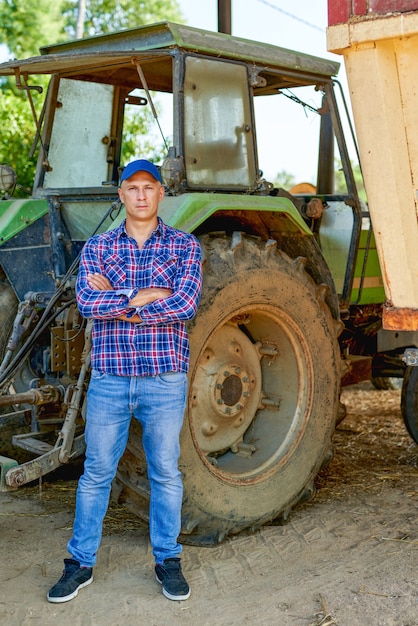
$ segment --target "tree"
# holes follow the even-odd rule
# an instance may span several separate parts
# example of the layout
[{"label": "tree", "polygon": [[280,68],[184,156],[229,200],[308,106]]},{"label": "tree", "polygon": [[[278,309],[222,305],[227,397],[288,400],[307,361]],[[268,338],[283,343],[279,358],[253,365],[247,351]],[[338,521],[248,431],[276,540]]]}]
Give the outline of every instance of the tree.
[{"label": "tree", "polygon": [[84,23],[83,36],[91,36],[113,32],[123,29],[132,28],[149,23],[165,20],[184,22],[177,0],[0,0],[0,43],[5,44],[13,56],[20,58],[39,54],[39,48],[48,43],[54,43],[77,38],[77,23],[84,12]]},{"label": "tree", "polygon": [[[177,0],[87,0],[85,8],[84,30],[83,37],[113,32],[163,20],[181,22],[185,21],[181,14]],[[65,0],[61,2],[65,21],[65,31],[69,38],[76,38],[78,9],[80,0]]]},{"label": "tree", "polygon": [[39,48],[47,43],[62,41],[66,38],[64,27],[65,23],[61,8],[62,0],[0,0],[0,43],[5,44],[13,57],[20,58],[39,54]]},{"label": "tree", "polygon": [[[155,119],[149,107],[140,112],[136,111],[132,109],[125,111],[124,133],[121,158],[122,164],[125,164],[134,158],[146,158],[152,161],[157,162],[161,161],[165,150],[163,139],[160,133],[157,132]],[[153,102],[158,115],[160,107],[158,103],[154,97]],[[170,138],[166,137],[166,140]]]},{"label": "tree", "polygon": [[[347,194],[347,187],[341,161],[337,161],[335,165],[336,166],[335,183],[335,193]],[[367,201],[363,178],[360,167],[359,163],[351,163],[352,167],[354,179],[358,190],[360,199],[365,202]]]},{"label": "tree", "polygon": [[82,38],[84,34],[84,30],[86,11],[86,0],[78,0],[78,11],[76,27],[76,38],[78,39]]},{"label": "tree", "polygon": [[[22,58],[39,54],[39,48],[49,43],[57,43],[76,38],[81,32],[81,16],[85,11],[83,36],[99,35],[166,19],[179,22],[184,22],[177,0],[0,0],[0,44],[5,44],[9,50],[11,57]],[[25,92],[17,90],[13,82],[0,78],[0,121],[2,130],[0,144],[0,163],[8,163],[16,169],[21,189],[17,189],[15,196],[25,196],[22,188],[31,189],[37,158],[29,156],[36,130]],[[134,139],[139,136],[147,137],[151,120],[141,112],[131,115],[123,158],[127,161],[138,149]],[[158,147],[156,152],[155,145],[145,140],[141,146],[142,155],[152,158],[159,158]],[[31,91],[36,110],[40,110],[44,96]],[[47,79],[40,77],[28,80],[46,87]]]},{"label": "tree", "polygon": [[295,183],[295,179],[294,175],[290,173],[285,170],[281,170],[281,171],[277,173],[273,182],[276,187],[283,188],[289,190]]},{"label": "tree", "polygon": [[28,141],[29,138],[34,136],[34,123],[32,117],[28,112],[28,104],[25,99],[17,97],[10,89],[3,92],[0,98],[0,124],[1,130],[0,151],[0,163],[6,163],[12,166],[18,174],[18,182],[20,186],[16,189],[15,196],[19,197],[23,197],[27,196],[27,190],[31,190],[36,162],[36,158],[29,156],[31,145]]}]

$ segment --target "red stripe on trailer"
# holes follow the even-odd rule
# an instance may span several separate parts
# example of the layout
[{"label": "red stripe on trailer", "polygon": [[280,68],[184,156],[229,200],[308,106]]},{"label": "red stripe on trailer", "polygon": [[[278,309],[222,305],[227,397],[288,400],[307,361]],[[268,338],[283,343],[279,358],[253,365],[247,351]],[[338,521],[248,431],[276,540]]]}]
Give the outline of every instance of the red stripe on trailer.
[{"label": "red stripe on trailer", "polygon": [[351,18],[356,17],[356,18],[376,16],[389,15],[396,13],[408,12],[418,10],[418,0],[328,0],[328,25],[334,25],[349,22]]}]

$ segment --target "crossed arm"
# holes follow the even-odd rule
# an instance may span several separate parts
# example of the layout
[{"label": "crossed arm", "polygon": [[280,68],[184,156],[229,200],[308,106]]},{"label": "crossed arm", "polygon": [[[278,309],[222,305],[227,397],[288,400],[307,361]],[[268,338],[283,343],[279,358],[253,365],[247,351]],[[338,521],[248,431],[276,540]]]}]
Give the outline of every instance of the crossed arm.
[{"label": "crossed arm", "polygon": [[[178,260],[175,275],[166,280],[162,277],[163,285],[146,286],[154,283],[134,276],[135,266],[124,267],[117,250],[99,235],[86,242],[83,250],[76,285],[76,292],[78,308],[83,317],[104,320],[121,320],[133,323],[141,323],[145,326],[163,325],[187,321],[196,315],[202,283],[202,274],[201,251],[198,241],[190,236],[183,246],[183,241],[173,248],[173,254]],[[132,285],[142,284],[143,288],[132,290]]]},{"label": "crossed arm", "polygon": [[[156,300],[166,298],[172,295],[172,290],[167,288],[150,287],[139,290],[133,298],[129,300],[129,307],[139,308]],[[87,275],[87,280],[91,288],[97,290],[113,290],[113,287],[107,277],[97,273]],[[142,321],[139,315],[137,314],[130,317],[121,314],[118,319],[134,323],[139,323]]]}]

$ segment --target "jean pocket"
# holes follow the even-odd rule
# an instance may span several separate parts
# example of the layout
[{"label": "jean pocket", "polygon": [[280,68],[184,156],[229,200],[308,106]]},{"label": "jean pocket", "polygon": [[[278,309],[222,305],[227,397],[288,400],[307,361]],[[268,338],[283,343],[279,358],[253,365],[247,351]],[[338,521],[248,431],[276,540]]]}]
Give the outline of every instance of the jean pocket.
[{"label": "jean pocket", "polygon": [[160,381],[169,385],[172,384],[177,384],[186,383],[187,379],[187,374],[183,372],[177,372],[169,371],[171,372],[166,372],[158,374],[157,377]]},{"label": "jean pocket", "polygon": [[95,369],[92,369],[91,372],[91,378],[92,380],[96,380],[98,381],[104,379],[105,377],[109,375],[105,372],[100,371]]}]

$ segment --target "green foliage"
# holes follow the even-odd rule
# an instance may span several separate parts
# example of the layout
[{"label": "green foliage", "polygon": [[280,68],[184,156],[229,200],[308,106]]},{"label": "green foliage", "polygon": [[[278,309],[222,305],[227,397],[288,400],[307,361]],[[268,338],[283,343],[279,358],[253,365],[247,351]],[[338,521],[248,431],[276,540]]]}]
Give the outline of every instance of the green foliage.
[{"label": "green foliage", "polygon": [[[37,55],[41,46],[54,43],[76,38],[76,26],[80,0],[0,0],[0,43],[6,45],[13,57],[20,58]],[[164,20],[184,22],[177,0],[85,0],[86,6],[84,25],[84,37],[108,33]]]},{"label": "green foliage", "polygon": [[[100,34],[104,34],[164,20],[179,22],[184,21],[181,14],[177,0],[87,0],[84,24],[84,36],[86,37]],[[77,17],[78,0],[64,0],[62,3],[65,20],[65,30],[70,38],[75,38]]]},{"label": "green foliage", "polygon": [[[334,194],[347,194],[347,187],[342,165],[340,160],[335,160],[335,185]],[[284,170],[278,172],[273,182],[276,187],[283,188],[289,191],[296,183],[294,175]],[[367,202],[363,179],[360,167],[358,163],[352,163],[353,174],[360,198],[362,201]]]},{"label": "green foliage", "polygon": [[0,127],[2,128],[0,146],[0,163],[5,163],[12,166],[18,174],[18,182],[19,186],[14,193],[15,197],[27,197],[28,192],[21,188],[22,187],[30,191],[32,187],[35,167],[36,165],[36,157],[30,157],[31,140],[34,136],[34,123],[29,112],[29,106],[26,100],[16,97],[12,91],[8,90],[1,95],[0,102]]},{"label": "green foliage", "polygon": [[275,177],[274,181],[272,181],[275,187],[281,188],[289,190],[295,183],[295,179],[294,175],[290,173],[285,170],[280,170]]},{"label": "green foliage", "polygon": [[133,110],[127,111],[125,116],[124,141],[122,148],[121,163],[124,164],[135,158],[146,158],[156,163],[160,162],[165,151],[164,142],[159,132],[157,132],[155,120],[150,109],[147,108],[140,112]]},{"label": "green foliage", "polygon": [[61,10],[62,1],[58,0],[0,0],[0,43],[5,44],[11,53],[11,57],[21,58],[39,54],[39,48],[48,43],[61,41],[66,37],[64,31],[64,20]]},{"label": "green foliage", "polygon": [[[360,167],[358,163],[351,163],[352,167],[354,178],[359,194],[360,199],[365,202],[367,202],[366,191],[365,191],[363,178]],[[345,178],[342,167],[341,161],[336,162],[335,189],[335,193],[347,194],[347,188]]]}]

